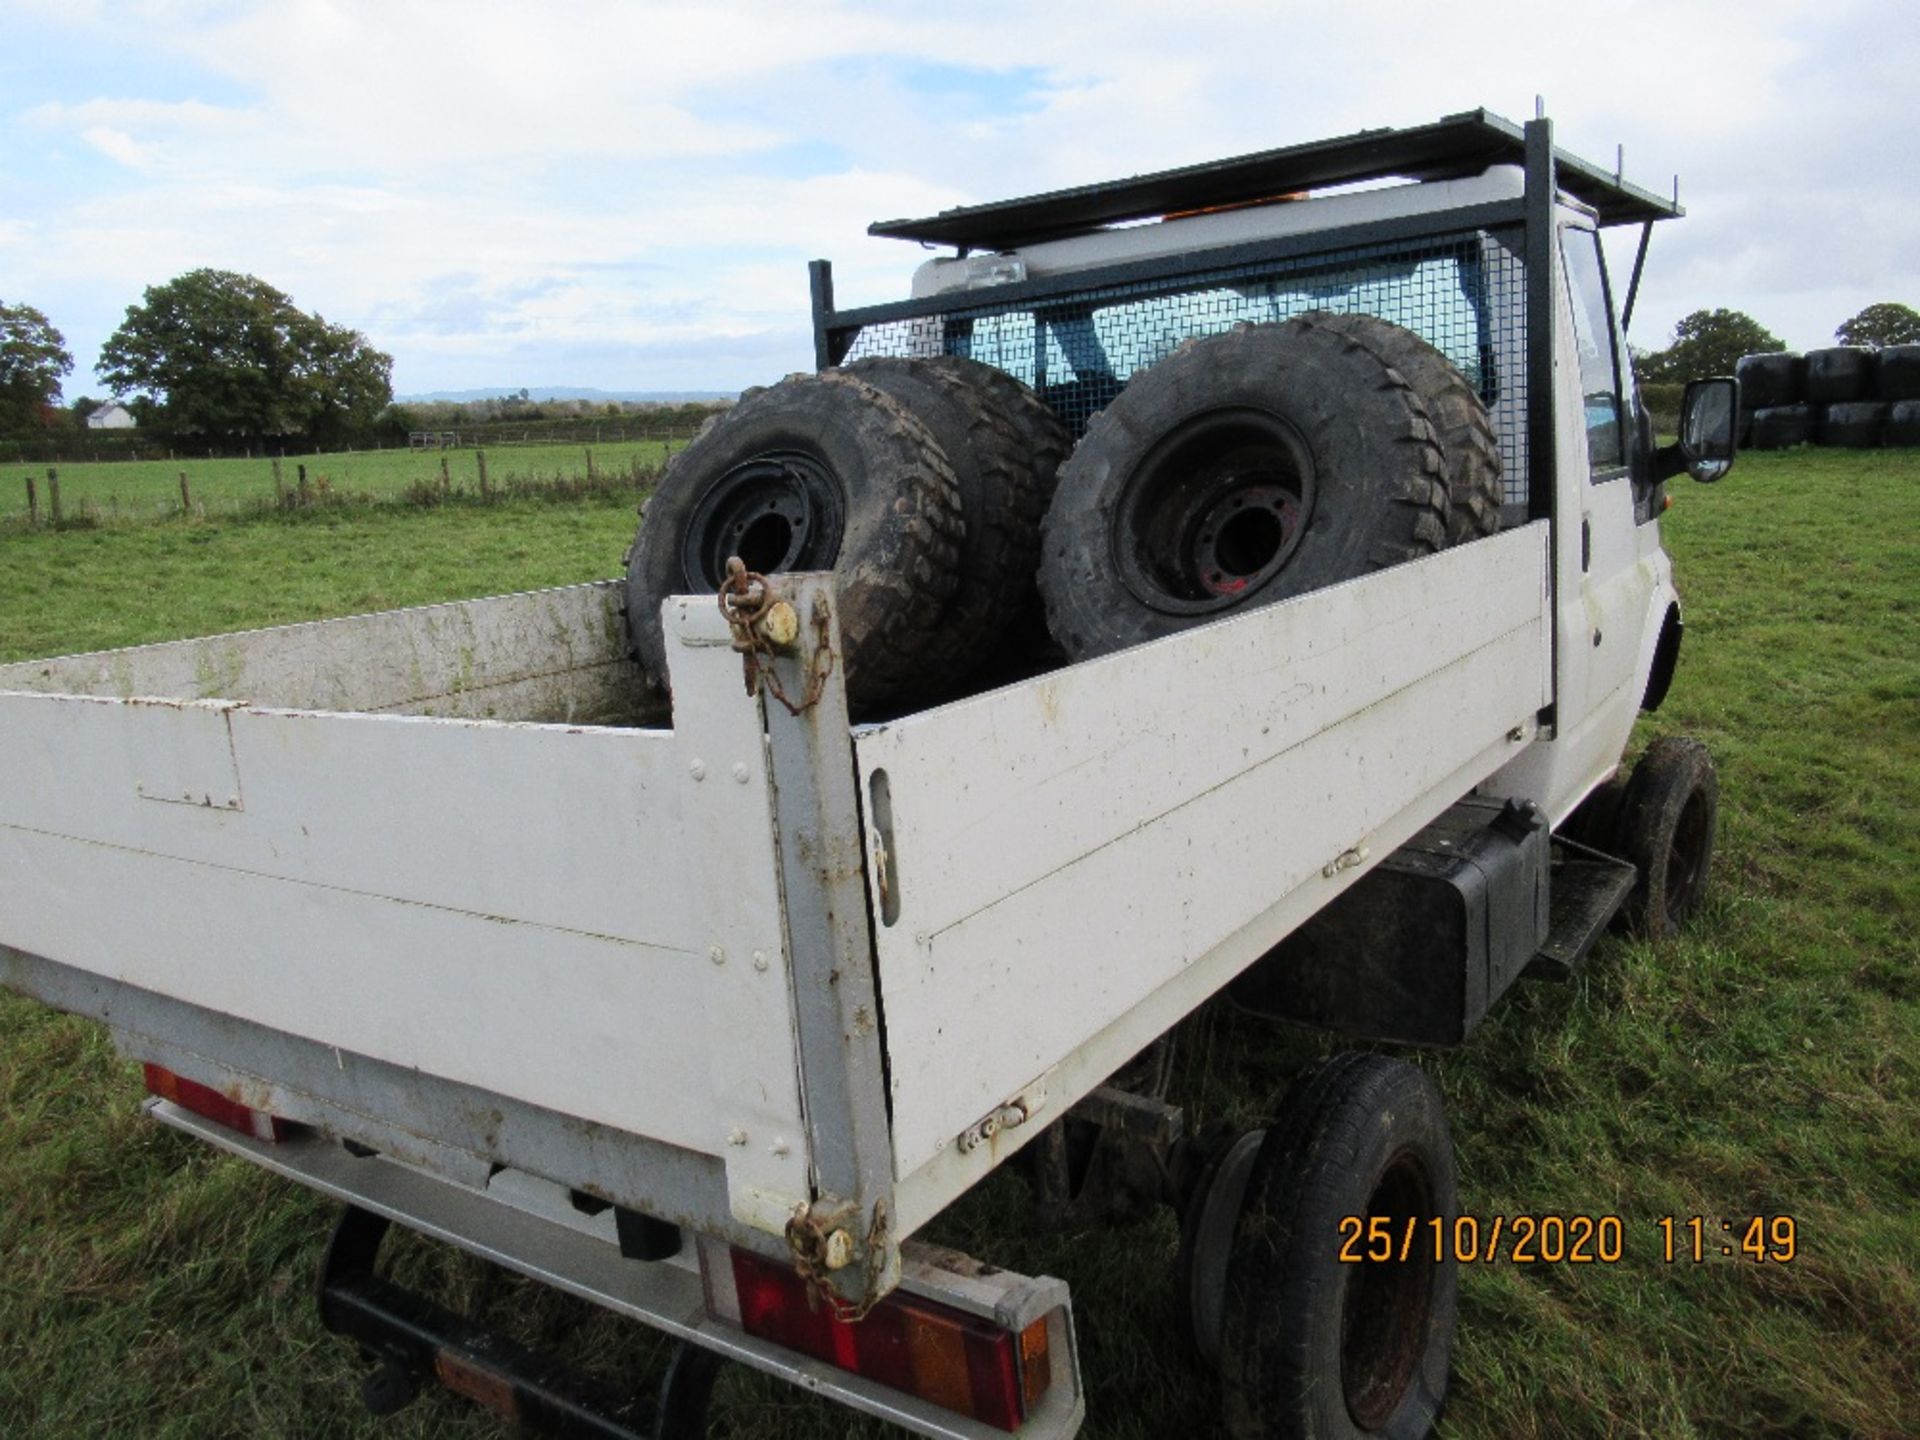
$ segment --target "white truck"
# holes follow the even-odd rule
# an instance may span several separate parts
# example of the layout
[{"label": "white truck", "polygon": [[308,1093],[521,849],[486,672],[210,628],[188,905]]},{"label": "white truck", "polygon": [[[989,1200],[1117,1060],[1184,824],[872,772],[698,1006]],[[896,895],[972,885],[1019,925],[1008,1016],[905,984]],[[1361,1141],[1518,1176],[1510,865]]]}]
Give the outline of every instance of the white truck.
[{"label": "white truck", "polygon": [[[930,1219],[1022,1149],[1048,1203],[1096,1208],[1118,1176],[1183,1211],[1182,1305],[1238,1435],[1424,1434],[1445,1398],[1456,1273],[1439,1235],[1459,1208],[1446,1125],[1432,1082],[1406,1060],[1357,1051],[1304,1078],[1273,1125],[1211,1150],[1183,1133],[1156,1043],[1223,988],[1253,1008],[1393,1043],[1458,1044],[1521,971],[1566,973],[1620,908],[1664,934],[1697,906],[1713,844],[1713,767],[1692,742],[1657,743],[1628,783],[1616,776],[1636,715],[1666,692],[1682,632],[1658,522],[1668,477],[1718,478],[1732,460],[1733,381],[1690,389],[1678,444],[1657,450],[1638,402],[1596,231],[1677,216],[1678,206],[1554,148],[1549,125],[1477,113],[875,228],[943,247],[903,303],[839,312],[824,261],[813,283],[819,368],[884,354],[964,356],[1013,374],[1076,436],[1190,340],[1307,316],[1367,314],[1419,334],[1471,387],[1499,451],[1497,509],[1422,556],[1263,606],[1221,606],[1315,524],[1303,489],[1243,488],[1219,503],[1266,513],[1168,564],[1112,570],[1136,590],[1194,560],[1203,580],[1162,639],[1136,633],[951,703],[850,721],[837,574],[774,575],[746,618],[700,589],[659,608],[672,719],[647,710],[618,581],[0,667],[0,983],[105,1023],[146,1070],[154,1118],[345,1203],[322,1273],[321,1315],[369,1355],[368,1404],[392,1410],[429,1376],[532,1424],[592,1435],[701,1435],[715,1363],[733,1359],[925,1436],[1069,1436],[1087,1414],[1068,1289],[919,1243]],[[383,1278],[375,1252],[397,1222],[658,1328],[682,1343],[653,1406],[620,1406]],[[1342,1222],[1420,1228],[1400,1254],[1342,1256]],[[1105,581],[1092,571],[1048,591],[1056,619]]]}]

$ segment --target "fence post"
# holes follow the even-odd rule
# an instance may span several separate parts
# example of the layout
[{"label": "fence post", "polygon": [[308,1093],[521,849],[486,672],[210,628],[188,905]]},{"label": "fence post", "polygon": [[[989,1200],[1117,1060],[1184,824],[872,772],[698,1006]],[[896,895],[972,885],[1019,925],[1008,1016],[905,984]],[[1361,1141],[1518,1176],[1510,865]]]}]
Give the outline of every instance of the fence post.
[{"label": "fence post", "polygon": [[179,474],[179,485],[183,514],[190,514],[192,507],[189,485],[188,473],[183,469]]},{"label": "fence post", "polygon": [[301,506],[305,506],[309,499],[307,468],[304,463],[297,463],[297,485],[298,501]]},{"label": "fence post", "polygon": [[47,472],[51,520],[56,527],[63,522],[62,504],[57,469],[50,467]]},{"label": "fence post", "polygon": [[451,487],[449,464],[449,457],[443,451],[440,461],[440,471],[441,487],[443,491],[449,491]]},{"label": "fence post", "polygon": [[586,448],[586,473],[589,484],[593,483],[596,478],[593,452],[591,448]]},{"label": "fence post", "polygon": [[272,477],[277,506],[285,509],[287,501],[280,456],[276,455],[271,460]]},{"label": "fence post", "polygon": [[30,525],[38,525],[38,502],[36,482],[32,475],[28,474],[25,478],[29,510],[29,519]]},{"label": "fence post", "polygon": [[483,449],[476,449],[476,457],[479,491],[482,498],[487,498],[490,494],[489,480],[486,457]]}]

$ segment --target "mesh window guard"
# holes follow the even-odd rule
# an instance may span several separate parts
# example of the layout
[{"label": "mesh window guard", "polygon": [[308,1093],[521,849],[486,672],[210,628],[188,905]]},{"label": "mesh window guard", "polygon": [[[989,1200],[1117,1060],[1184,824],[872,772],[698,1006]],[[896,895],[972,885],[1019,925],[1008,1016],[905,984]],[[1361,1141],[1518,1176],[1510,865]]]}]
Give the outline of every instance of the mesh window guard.
[{"label": "mesh window guard", "polygon": [[954,308],[939,314],[863,325],[847,351],[847,362],[877,355],[963,355],[995,366],[1033,386],[1078,438],[1093,413],[1111,401],[1131,376],[1165,356],[1188,338],[1218,333],[1240,324],[1283,321],[1310,311],[1372,314],[1421,334],[1465,374],[1487,403],[1498,432],[1507,504],[1524,506],[1527,500],[1525,283],[1518,251],[1496,235],[1480,232],[1427,241],[1361,247],[1100,288],[1048,300],[994,304],[990,291],[957,293]]}]

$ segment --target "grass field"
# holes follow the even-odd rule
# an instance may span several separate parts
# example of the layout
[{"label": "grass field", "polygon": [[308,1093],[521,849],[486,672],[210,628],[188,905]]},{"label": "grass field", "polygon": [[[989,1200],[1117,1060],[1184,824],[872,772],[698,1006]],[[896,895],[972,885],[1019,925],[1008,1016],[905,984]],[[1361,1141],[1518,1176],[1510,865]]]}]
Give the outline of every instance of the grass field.
[{"label": "grass field", "polygon": [[[1642,732],[1700,734],[1719,757],[1723,813],[1715,892],[1690,935],[1660,947],[1609,939],[1571,985],[1522,985],[1461,1053],[1421,1056],[1448,1096],[1469,1212],[1620,1214],[1628,1243],[1620,1265],[1471,1267],[1446,1432],[1460,1437],[1920,1435],[1920,452],[1754,455],[1717,488],[1682,485],[1664,526],[1687,607],[1688,636],[1673,694]],[[313,1197],[138,1119],[139,1084],[97,1027],[6,998],[0,1011],[0,1429],[12,1436],[498,1436],[493,1420],[437,1393],[389,1423],[356,1412],[354,1359],[311,1318],[308,1284],[329,1216]],[[375,509],[229,525],[183,520],[146,528],[0,536],[0,659],[590,578],[614,572],[633,519],[628,503],[433,510]],[[1176,1234],[1164,1215],[1130,1229],[1047,1235],[1029,1224],[1018,1178],[997,1174],[940,1221],[937,1238],[1072,1283],[1091,1392],[1087,1436],[1136,1439],[1213,1434],[1218,1400],[1179,1343],[1170,1283]],[[1246,1123],[1273,1109],[1296,1066],[1330,1046],[1213,1005],[1182,1029],[1176,1088],[1197,1124]],[[422,1244],[399,1256],[406,1273],[532,1340],[570,1346],[609,1374],[640,1377],[659,1347],[606,1317]],[[1789,1263],[1662,1263],[1657,1217],[1793,1215],[1800,1253]],[[793,1440],[881,1432],[751,1376],[728,1376],[714,1433]]]},{"label": "grass field", "polygon": [[[69,518],[86,515],[110,522],[177,518],[181,512],[180,473],[187,473],[190,498],[197,512],[206,517],[230,516],[270,507],[277,497],[270,458],[182,458],[176,462],[136,461],[58,464],[63,514]],[[282,486],[295,491],[299,467],[305,466],[312,494],[338,499],[397,499],[414,487],[438,486],[444,457],[449,487],[477,493],[479,482],[476,453],[472,448],[441,451],[390,449],[288,457],[281,462]],[[490,447],[485,452],[490,486],[501,488],[586,476],[590,452],[595,474],[633,473],[658,467],[670,442],[678,450],[685,441],[629,440],[589,446],[537,444]],[[28,515],[27,479],[35,481],[41,520],[48,518],[51,504],[46,464],[0,464],[0,522],[22,523]]]}]

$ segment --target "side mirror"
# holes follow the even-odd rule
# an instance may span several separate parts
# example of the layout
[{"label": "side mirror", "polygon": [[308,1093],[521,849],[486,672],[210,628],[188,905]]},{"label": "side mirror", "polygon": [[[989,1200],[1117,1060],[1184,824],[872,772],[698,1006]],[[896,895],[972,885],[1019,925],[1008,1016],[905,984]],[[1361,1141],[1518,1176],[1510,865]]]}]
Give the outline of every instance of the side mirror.
[{"label": "side mirror", "polygon": [[1683,397],[1678,448],[1681,465],[1696,481],[1709,483],[1723,478],[1731,468],[1735,457],[1738,381],[1722,377],[1689,382]]}]

